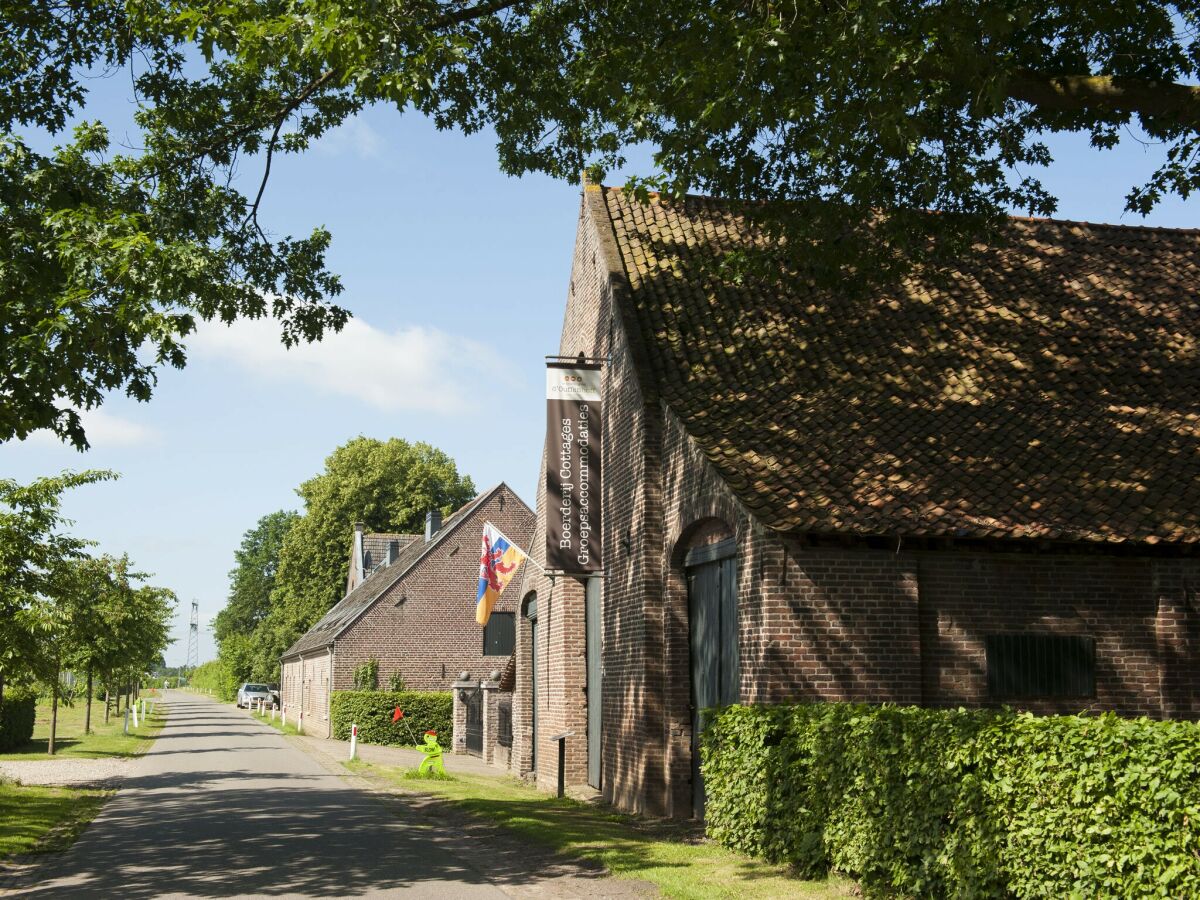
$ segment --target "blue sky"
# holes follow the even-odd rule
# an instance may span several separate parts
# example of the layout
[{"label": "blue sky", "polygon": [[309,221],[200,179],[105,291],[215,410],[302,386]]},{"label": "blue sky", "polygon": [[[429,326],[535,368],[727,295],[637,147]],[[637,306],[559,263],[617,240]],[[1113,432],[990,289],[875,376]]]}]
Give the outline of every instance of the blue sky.
[{"label": "blue sky", "polygon": [[[285,352],[269,322],[204,327],[192,342],[188,368],[163,372],[153,401],[141,405],[116,395],[87,421],[94,448],[83,455],[43,434],[0,446],[0,472],[21,480],[66,469],[111,468],[123,474],[119,481],[77,489],[64,503],[77,534],[96,540],[102,552],[125,552],[181,598],[169,663],[183,662],[190,600],[200,601],[202,661],[216,654],[207,625],[223,604],[234,553],[243,532],[271,510],[300,507],[293,489],[321,469],[328,452],[355,435],[428,441],[449,453],[481,489],[503,479],[532,504],[542,442],[543,356],[557,350],[577,215],[579,187],[540,177],[508,178],[499,172],[491,136],[441,132],[417,115],[377,107],[327,136],[304,157],[278,160],[265,198],[264,223],[275,233],[301,234],[323,224],[335,235],[328,261],[346,285],[339,302],[356,316],[343,333],[317,346]],[[1044,179],[1060,199],[1059,218],[1194,228],[1195,204],[1172,199],[1146,221],[1122,214],[1124,193],[1158,163],[1160,152],[1129,139],[1113,152],[1093,153],[1081,137],[1054,140],[1057,163]],[[89,113],[102,116],[121,110],[115,98],[98,98]],[[248,163],[243,174],[248,190],[259,171]]]}]

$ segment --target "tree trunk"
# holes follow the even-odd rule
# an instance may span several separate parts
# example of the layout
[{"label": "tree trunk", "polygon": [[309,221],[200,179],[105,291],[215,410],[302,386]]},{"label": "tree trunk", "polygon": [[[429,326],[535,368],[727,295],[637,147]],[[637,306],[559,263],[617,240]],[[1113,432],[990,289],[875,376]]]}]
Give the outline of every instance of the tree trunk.
[{"label": "tree trunk", "polygon": [[84,735],[90,734],[90,724],[92,707],[93,691],[93,672],[90,663],[87,670],[87,697],[85,713],[85,722]]},{"label": "tree trunk", "polygon": [[4,676],[2,671],[0,671],[0,707],[4,706],[3,705],[4,687]]},{"label": "tree trunk", "polygon": [[59,672],[57,668],[52,683],[52,712],[50,726],[48,749],[48,755],[54,755],[56,751],[56,730],[57,718],[58,696]]},{"label": "tree trunk", "polygon": [[112,695],[111,684],[111,680],[106,680],[105,685],[105,723],[107,726],[109,720]]}]

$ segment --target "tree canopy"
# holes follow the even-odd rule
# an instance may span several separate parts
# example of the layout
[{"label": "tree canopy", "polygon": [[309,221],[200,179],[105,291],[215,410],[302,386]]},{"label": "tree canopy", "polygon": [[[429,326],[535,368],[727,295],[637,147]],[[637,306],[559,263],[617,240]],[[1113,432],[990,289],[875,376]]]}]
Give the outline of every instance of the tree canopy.
[{"label": "tree canopy", "polygon": [[285,537],[300,517],[296,512],[280,510],[264,516],[244,535],[239,549],[235,551],[235,567],[229,572],[230,588],[226,604],[216,616],[213,623],[214,638],[220,644],[235,635],[249,636],[268,614],[282,547]]},{"label": "tree canopy", "polygon": [[[278,154],[302,152],[312,140],[371,103],[418,110],[444,128],[495,129],[500,167],[507,173],[542,172],[573,180],[585,167],[598,176],[621,165],[633,145],[653,149],[653,169],[630,180],[632,189],[741,198],[792,257],[816,273],[881,275],[964,251],[977,237],[997,234],[1006,210],[1051,214],[1057,205],[1037,175],[1051,161],[1044,134],[1084,131],[1098,151],[1112,146],[1132,127],[1157,148],[1157,161],[1128,192],[1127,209],[1145,214],[1168,193],[1188,197],[1200,181],[1200,51],[1194,2],[1113,3],[875,0],[845,4],[741,0],[579,3],[562,0],[387,0],[365,3],[336,0],[2,0],[0,135],[0,277],[7,300],[0,318],[0,440],[49,425],[81,446],[86,439],[74,409],[99,404],[106,389],[149,397],[156,366],[184,364],[183,340],[198,318],[279,315],[286,341],[308,340],[342,324],[347,313],[329,304],[341,286],[323,262],[330,235],[274,238],[259,224],[272,162]],[[85,121],[53,153],[35,153],[26,137],[30,129],[58,134],[83,110],[88,79],[103,71],[130,80],[141,147],[115,153],[103,124]],[[235,178],[250,160],[255,173],[246,185]]]},{"label": "tree canopy", "polygon": [[38,648],[33,626],[37,620],[30,611],[41,598],[54,595],[71,563],[83,557],[90,542],[64,532],[63,527],[71,523],[60,513],[63,494],[72,488],[117,477],[112,472],[91,470],[37,479],[27,485],[8,479],[0,480],[0,690],[5,680],[31,672],[31,662]]},{"label": "tree canopy", "polygon": [[361,522],[368,531],[422,533],[426,512],[435,509],[447,513],[469,501],[477,493],[470,477],[460,475],[450,456],[426,443],[393,438],[385,441],[360,436],[337,448],[326,460],[324,471],[301,484],[297,490],[305,505],[304,514],[277,512],[264,517],[244,535],[231,575],[231,589],[227,605],[217,616],[213,626],[227,685],[247,680],[274,681],[281,653],[323,616],[344,594],[354,524]]}]

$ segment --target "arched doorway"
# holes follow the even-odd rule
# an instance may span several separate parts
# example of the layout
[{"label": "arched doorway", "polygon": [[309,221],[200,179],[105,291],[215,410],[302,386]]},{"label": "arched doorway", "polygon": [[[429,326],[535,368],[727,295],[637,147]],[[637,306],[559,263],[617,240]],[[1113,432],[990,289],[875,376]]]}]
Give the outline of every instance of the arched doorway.
[{"label": "arched doorway", "polygon": [[703,711],[713,707],[737,703],[740,698],[740,656],[738,642],[736,539],[729,538],[695,547],[687,552],[684,561],[688,598],[692,733],[692,802],[695,818],[703,818],[705,795],[700,765],[700,743],[704,724]]}]

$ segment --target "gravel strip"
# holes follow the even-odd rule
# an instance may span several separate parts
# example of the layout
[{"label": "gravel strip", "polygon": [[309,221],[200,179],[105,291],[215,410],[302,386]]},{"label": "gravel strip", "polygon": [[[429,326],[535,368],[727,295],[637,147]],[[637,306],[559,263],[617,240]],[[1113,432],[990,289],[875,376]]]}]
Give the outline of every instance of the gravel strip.
[{"label": "gravel strip", "polygon": [[0,774],[10,779],[15,779],[26,785],[64,785],[106,787],[113,786],[120,782],[128,772],[133,760],[117,758],[83,759],[62,758],[45,760],[0,761]]}]

